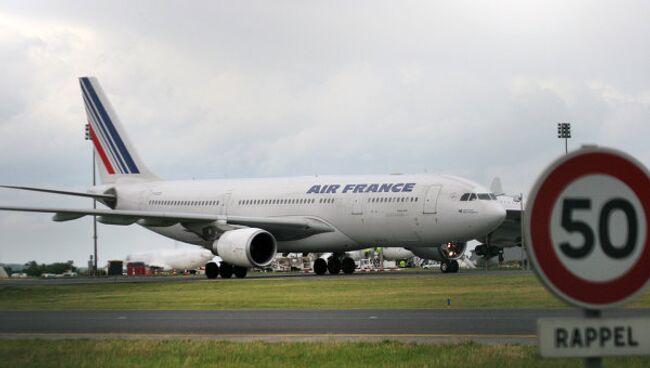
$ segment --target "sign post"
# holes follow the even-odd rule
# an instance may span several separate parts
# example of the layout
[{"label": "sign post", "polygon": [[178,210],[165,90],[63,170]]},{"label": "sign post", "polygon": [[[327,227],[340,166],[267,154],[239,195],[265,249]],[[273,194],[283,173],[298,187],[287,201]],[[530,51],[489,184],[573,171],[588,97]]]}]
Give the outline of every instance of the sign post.
[{"label": "sign post", "polygon": [[650,278],[650,237],[650,175],[645,167],[633,157],[614,149],[586,146],[555,161],[544,171],[533,186],[525,212],[526,245],[537,276],[547,289],[562,300],[585,311],[585,319],[543,319],[538,322],[540,354],[545,357],[585,357],[586,366],[601,366],[600,357],[610,355],[650,355],[650,319],[601,319],[601,311],[623,305],[642,291]]}]

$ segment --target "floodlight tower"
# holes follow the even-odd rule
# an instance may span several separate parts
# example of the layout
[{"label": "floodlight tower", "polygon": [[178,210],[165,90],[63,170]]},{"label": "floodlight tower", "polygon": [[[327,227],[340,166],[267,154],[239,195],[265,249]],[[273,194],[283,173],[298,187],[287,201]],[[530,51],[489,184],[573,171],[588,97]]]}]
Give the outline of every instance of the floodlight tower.
[{"label": "floodlight tower", "polygon": [[[97,268],[98,264],[97,257],[97,217],[93,215],[93,242],[94,256],[93,261],[94,261],[92,273],[95,276],[97,276]],[[92,168],[93,186],[97,185],[96,184],[96,170],[95,155],[96,155],[94,147],[91,144],[92,150]],[[85,140],[91,140],[90,125],[86,123],[85,128]],[[93,209],[97,209],[96,201],[93,197]]]},{"label": "floodlight tower", "polygon": [[568,139],[571,138],[571,124],[569,123],[558,123],[558,138],[563,139],[561,138],[565,139],[565,154],[568,154]]}]

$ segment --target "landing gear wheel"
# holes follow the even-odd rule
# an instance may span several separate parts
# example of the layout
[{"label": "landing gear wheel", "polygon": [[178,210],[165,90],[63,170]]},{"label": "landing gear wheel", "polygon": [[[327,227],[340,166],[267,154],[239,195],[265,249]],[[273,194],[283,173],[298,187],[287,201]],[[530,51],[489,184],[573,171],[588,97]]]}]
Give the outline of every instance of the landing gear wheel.
[{"label": "landing gear wheel", "polygon": [[228,279],[232,277],[233,273],[233,266],[229,264],[225,263],[222,263],[220,269],[220,274],[223,279]]},{"label": "landing gear wheel", "polygon": [[210,262],[205,265],[205,274],[208,279],[216,279],[219,274],[219,266],[214,262]]},{"label": "landing gear wheel", "polygon": [[440,269],[442,273],[446,273],[450,272],[451,265],[450,264],[448,261],[442,261],[440,264]]},{"label": "landing gear wheel", "polygon": [[328,266],[327,268],[327,263],[324,259],[320,258],[319,258],[314,261],[313,268],[314,272],[318,275],[322,275],[326,273]]},{"label": "landing gear wheel", "polygon": [[355,271],[356,267],[356,265],[353,259],[349,257],[347,257],[343,259],[341,267],[344,273],[347,274],[351,274]]},{"label": "landing gear wheel", "polygon": [[338,274],[341,270],[341,261],[337,258],[339,257],[330,257],[328,260],[327,264],[327,268],[330,274],[334,275]]},{"label": "landing gear wheel", "polygon": [[235,266],[233,271],[235,276],[238,278],[245,278],[247,274],[248,270],[248,268],[237,266]]},{"label": "landing gear wheel", "polygon": [[459,263],[455,260],[454,260],[450,262],[449,272],[453,273],[457,273],[459,270]]}]

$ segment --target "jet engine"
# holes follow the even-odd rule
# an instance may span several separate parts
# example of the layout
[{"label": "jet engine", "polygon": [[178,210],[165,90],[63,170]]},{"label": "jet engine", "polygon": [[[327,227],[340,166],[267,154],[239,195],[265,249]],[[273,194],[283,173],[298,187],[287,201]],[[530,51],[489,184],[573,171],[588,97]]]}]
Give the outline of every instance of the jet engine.
[{"label": "jet engine", "polygon": [[227,231],[220,236],[220,238],[213,243],[213,252],[219,256],[226,263],[247,268],[254,267],[264,267],[269,265],[273,259],[277,251],[277,244],[275,239],[272,234],[264,230],[256,228],[244,228],[240,229]]},{"label": "jet engine", "polygon": [[412,253],[421,258],[439,261],[440,262],[455,260],[461,257],[465,250],[466,246],[466,242],[449,242],[441,245],[430,247],[413,247],[409,249]]},{"label": "jet engine", "polygon": [[504,254],[503,253],[503,248],[494,246],[489,246],[485,244],[481,244],[481,245],[476,246],[475,251],[476,255],[481,256],[486,258],[490,258]]}]

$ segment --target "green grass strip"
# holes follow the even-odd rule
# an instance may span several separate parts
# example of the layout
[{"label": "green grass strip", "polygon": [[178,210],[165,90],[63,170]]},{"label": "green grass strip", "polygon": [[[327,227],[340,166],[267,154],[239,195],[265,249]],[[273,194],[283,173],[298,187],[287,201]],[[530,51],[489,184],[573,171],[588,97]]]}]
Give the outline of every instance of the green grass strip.
[{"label": "green grass strip", "polygon": [[[102,284],[53,286],[0,287],[0,310],[105,310],[114,309],[137,310],[204,310],[227,309],[364,309],[447,308],[447,297],[452,299],[452,308],[553,308],[567,306],[550,294],[533,275],[445,275],[434,274],[409,277],[341,277],[223,280],[204,280],[192,282]],[[650,307],[650,292],[645,292],[629,306],[636,307]]]},{"label": "green grass strip", "polygon": [[[474,343],[446,344],[417,344],[394,342],[359,343],[341,342],[244,342],[168,340],[4,340],[0,344],[0,367],[154,367],[158,368],[201,367],[235,367],[239,368],[254,367],[327,367],[343,368],[348,367],[474,367],[582,367],[581,359],[540,359],[534,347],[515,345],[486,345]],[[650,358],[609,358],[604,360],[604,366],[646,367],[650,365]]]}]

